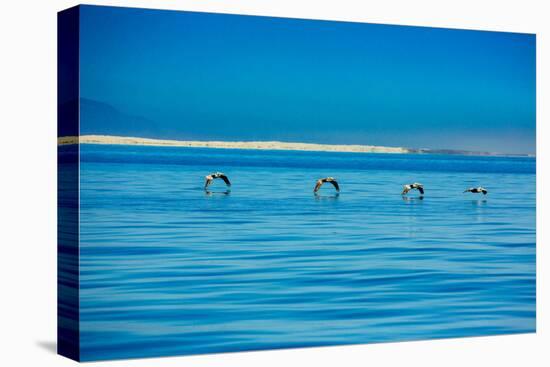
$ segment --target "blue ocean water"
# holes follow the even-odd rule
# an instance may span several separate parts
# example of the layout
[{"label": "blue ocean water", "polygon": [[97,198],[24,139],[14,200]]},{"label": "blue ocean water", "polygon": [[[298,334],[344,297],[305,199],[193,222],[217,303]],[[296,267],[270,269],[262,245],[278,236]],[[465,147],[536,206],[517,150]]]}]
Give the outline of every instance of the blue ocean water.
[{"label": "blue ocean water", "polygon": [[[82,360],[90,360],[394,341],[531,332],[535,331],[535,204],[535,158],[478,157],[447,155],[401,155],[94,145],[82,145],[80,181],[80,324]],[[231,193],[226,193],[224,183],[216,181],[208,194],[203,189],[205,175],[217,171],[225,172],[233,182]],[[333,175],[340,182],[341,194],[336,196],[331,185],[324,185],[318,197],[311,192],[317,178]],[[403,183],[422,182],[427,190],[422,200],[412,191],[407,199],[400,196]],[[487,197],[462,193],[465,188],[482,185],[490,189]]]}]

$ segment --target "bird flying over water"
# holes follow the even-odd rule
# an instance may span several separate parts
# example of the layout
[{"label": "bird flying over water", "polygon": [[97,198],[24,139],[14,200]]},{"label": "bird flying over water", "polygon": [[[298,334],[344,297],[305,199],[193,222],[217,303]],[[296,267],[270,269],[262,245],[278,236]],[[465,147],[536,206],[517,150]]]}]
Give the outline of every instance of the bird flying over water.
[{"label": "bird flying over water", "polygon": [[212,183],[214,179],[222,179],[229,188],[231,185],[231,184],[227,176],[223,173],[219,172],[215,172],[215,173],[205,176],[205,184],[204,189],[208,189],[206,188]]},{"label": "bird flying over water", "polygon": [[486,195],[488,192],[488,190],[483,187],[479,186],[481,187],[472,187],[465,190],[464,193],[468,192],[475,193],[483,193],[483,195]]},{"label": "bird flying over water", "polygon": [[318,193],[317,192],[325,182],[330,182],[335,188],[337,192],[340,192],[340,189],[337,181],[332,177],[325,177],[327,178],[322,178],[318,180],[317,179],[316,185],[314,189],[314,193]]},{"label": "bird flying over water", "polygon": [[403,186],[403,190],[402,195],[406,195],[410,190],[417,189],[420,193],[422,196],[424,193],[424,188],[422,184],[418,183],[411,183],[413,184],[408,184]]}]

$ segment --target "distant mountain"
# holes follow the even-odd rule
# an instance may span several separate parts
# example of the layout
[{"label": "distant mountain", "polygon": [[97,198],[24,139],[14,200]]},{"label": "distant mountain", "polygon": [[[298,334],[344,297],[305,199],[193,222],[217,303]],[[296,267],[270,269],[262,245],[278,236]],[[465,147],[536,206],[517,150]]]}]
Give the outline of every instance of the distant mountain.
[{"label": "distant mountain", "polygon": [[97,134],[131,136],[158,136],[163,133],[159,126],[155,122],[145,118],[125,113],[106,103],[101,102],[85,98],[80,98],[80,135]]},{"label": "distant mountain", "polygon": [[[486,152],[446,149],[437,149],[381,147],[354,145],[339,145],[304,143],[292,143],[261,141],[257,142],[203,141],[177,141],[171,140],[167,143],[157,139],[177,139],[180,135],[147,118],[132,115],[122,111],[107,103],[85,98],[80,98],[80,136],[93,136],[100,135],[103,140],[108,139],[111,144],[124,144],[155,145],[154,140],[158,140],[159,145],[192,146],[213,146],[229,147],[225,145],[239,144],[248,149],[267,149],[264,145],[274,150],[272,144],[281,145],[285,149],[311,150],[348,151],[375,152],[407,153],[420,154],[439,154],[489,156],[535,156],[522,154],[505,154]],[[78,108],[77,99],[59,105],[59,117],[61,121],[69,121],[59,127],[59,137],[78,136],[77,125],[70,122],[70,117],[77,115]],[[259,146],[250,147],[251,143]],[[127,137],[132,137],[130,142]],[[106,143],[100,141],[96,143]]]}]

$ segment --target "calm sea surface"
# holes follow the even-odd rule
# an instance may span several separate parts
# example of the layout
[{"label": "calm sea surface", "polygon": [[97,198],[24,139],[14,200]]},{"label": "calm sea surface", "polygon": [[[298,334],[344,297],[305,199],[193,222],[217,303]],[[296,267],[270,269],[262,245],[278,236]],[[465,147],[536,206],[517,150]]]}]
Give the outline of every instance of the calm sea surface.
[{"label": "calm sea surface", "polygon": [[[531,332],[535,331],[535,158],[507,158],[436,155],[403,155],[83,145],[81,149],[81,244],[80,255],[81,359],[87,360],[362,343]],[[205,175],[219,170],[227,174],[234,185],[228,195],[222,181],[216,180],[208,194],[203,189]],[[341,194],[335,197],[333,187],[326,183],[317,197],[312,192],[317,177],[333,176],[340,182]],[[405,200],[400,195],[403,183],[422,182],[426,190],[423,200],[413,191]],[[482,185],[490,189],[487,197],[462,193],[466,187]]]}]

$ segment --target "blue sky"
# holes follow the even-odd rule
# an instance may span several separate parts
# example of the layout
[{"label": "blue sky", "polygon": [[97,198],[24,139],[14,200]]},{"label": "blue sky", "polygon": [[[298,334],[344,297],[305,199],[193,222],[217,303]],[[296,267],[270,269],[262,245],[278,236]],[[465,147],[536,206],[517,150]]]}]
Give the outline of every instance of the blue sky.
[{"label": "blue sky", "polygon": [[[510,153],[535,153],[535,35],[525,34],[457,30],[200,13],[85,6],[81,10],[81,97],[105,105],[121,114],[152,122],[146,137],[211,140],[274,140],[345,144],[367,144],[430,148],[466,149]],[[118,133],[91,113],[81,119],[81,133]],[[133,134],[132,118],[116,120],[127,121],[126,133]]]}]

